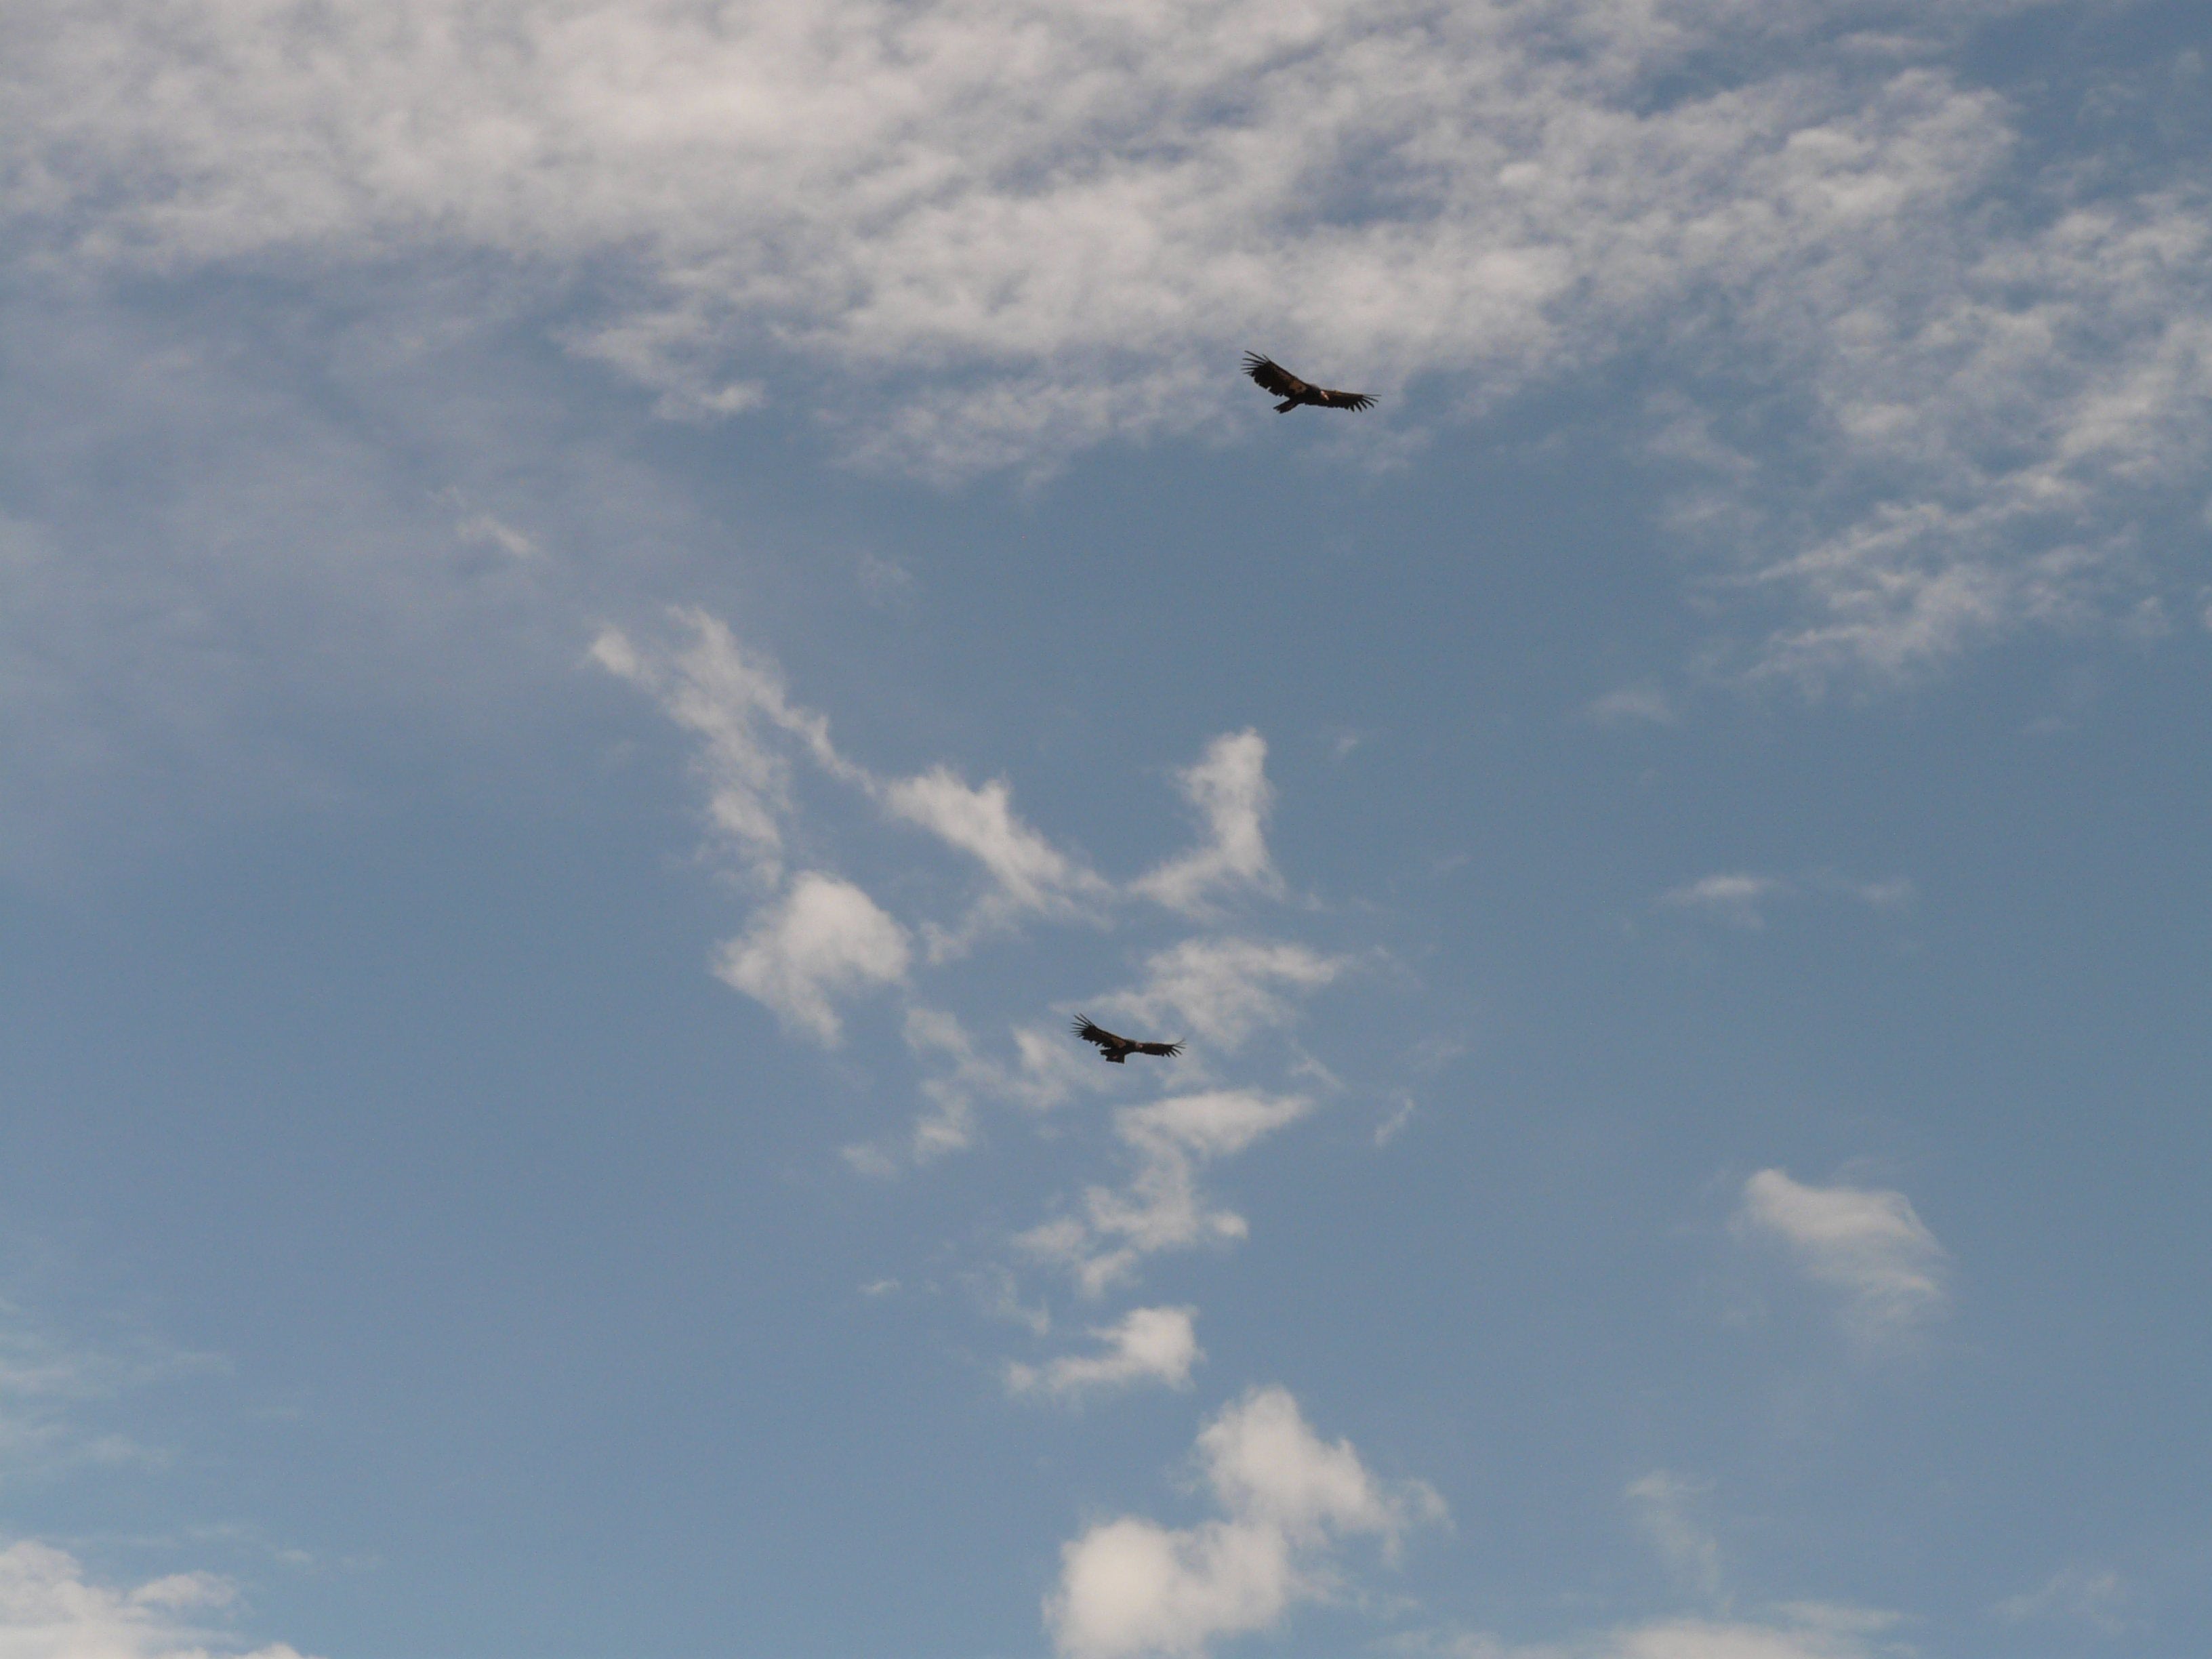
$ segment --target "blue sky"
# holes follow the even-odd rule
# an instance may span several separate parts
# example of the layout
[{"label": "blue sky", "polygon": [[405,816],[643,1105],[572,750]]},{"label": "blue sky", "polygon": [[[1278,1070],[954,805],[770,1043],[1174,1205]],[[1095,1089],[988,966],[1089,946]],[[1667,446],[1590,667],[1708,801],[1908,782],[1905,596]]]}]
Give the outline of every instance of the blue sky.
[{"label": "blue sky", "polygon": [[[1374,1656],[1376,1659],[2185,1659],[2212,1647],[2206,1172],[2212,682],[2212,26],[2186,3],[996,4],[29,3],[0,21],[0,1654],[9,1659]],[[1275,414],[1237,368],[1247,348],[1381,400],[1371,415]],[[1187,1052],[1109,1068],[1066,1032],[1076,1012]]]}]

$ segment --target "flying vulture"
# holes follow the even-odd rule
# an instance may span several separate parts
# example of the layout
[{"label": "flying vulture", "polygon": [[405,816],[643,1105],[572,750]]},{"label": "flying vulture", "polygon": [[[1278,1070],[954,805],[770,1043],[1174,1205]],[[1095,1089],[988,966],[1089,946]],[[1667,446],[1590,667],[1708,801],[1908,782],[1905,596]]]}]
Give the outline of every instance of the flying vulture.
[{"label": "flying vulture", "polygon": [[1079,1015],[1073,1019],[1073,1029],[1079,1038],[1097,1045],[1103,1059],[1110,1063],[1123,1064],[1131,1053],[1166,1057],[1170,1057],[1181,1053],[1182,1042],[1139,1042],[1113,1033],[1097,1025],[1085,1017]]},{"label": "flying vulture", "polygon": [[1302,404],[1324,408],[1361,411],[1372,406],[1375,398],[1367,394],[1316,387],[1293,375],[1270,359],[1255,352],[1247,351],[1244,371],[1265,391],[1285,400],[1276,404],[1276,413],[1285,413]]}]

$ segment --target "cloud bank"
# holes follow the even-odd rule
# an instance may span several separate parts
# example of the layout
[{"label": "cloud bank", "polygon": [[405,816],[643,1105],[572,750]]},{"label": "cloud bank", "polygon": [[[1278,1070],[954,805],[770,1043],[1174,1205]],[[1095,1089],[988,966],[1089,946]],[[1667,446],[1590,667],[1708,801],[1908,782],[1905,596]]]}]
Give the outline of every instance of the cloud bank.
[{"label": "cloud bank", "polygon": [[[2171,598],[2145,533],[2199,509],[2212,381],[2212,200],[2185,156],[2118,186],[2083,152],[2042,161],[2014,105],[1954,61],[1976,27],[2026,8],[2012,0],[1845,5],[1401,0],[1220,0],[1185,9],[1010,8],[998,0],[757,0],[736,7],[423,0],[253,6],[179,0],[154,31],[126,0],[27,0],[9,12],[0,154],[10,229],[43,270],[295,272],[493,258],[544,287],[574,347],[635,379],[669,415],[720,419],[782,398],[829,417],[856,459],[941,476],[1048,465],[1097,443],[1216,430],[1237,406],[1261,413],[1232,366],[1255,343],[1328,376],[1356,368],[1400,422],[1479,418],[1523,389],[1632,361],[1656,373],[1641,441],[1673,491],[1669,525],[1769,629],[1743,668],[1803,680],[1907,674],[2012,628],[2121,615]],[[1163,899],[1195,899],[1196,870],[1161,880]]]}]

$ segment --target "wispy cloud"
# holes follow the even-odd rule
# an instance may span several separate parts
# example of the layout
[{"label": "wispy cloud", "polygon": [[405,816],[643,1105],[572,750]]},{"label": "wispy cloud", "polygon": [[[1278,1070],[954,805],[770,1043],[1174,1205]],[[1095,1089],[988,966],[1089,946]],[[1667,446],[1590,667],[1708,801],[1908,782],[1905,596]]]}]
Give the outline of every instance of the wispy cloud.
[{"label": "wispy cloud", "polygon": [[50,1330],[21,1309],[0,1300],[0,1475],[7,1466],[163,1462],[166,1454],[137,1443],[105,1421],[115,1402],[142,1389],[228,1370],[228,1363],[220,1355],[189,1351],[144,1338],[125,1349],[94,1345]]},{"label": "wispy cloud", "polygon": [[1875,1344],[1907,1335],[1946,1311],[1947,1254],[1900,1191],[1845,1187],[1818,1188],[1798,1183],[1779,1169],[1757,1172],[1746,1182],[1734,1224],[1740,1238],[1779,1243],[1811,1280],[1841,1295],[1845,1327],[1863,1343]]},{"label": "wispy cloud", "polygon": [[1674,700],[1661,689],[1646,684],[1619,688],[1591,700],[1585,711],[1589,719],[1600,724],[1611,726],[1651,725],[1672,726],[1680,723],[1680,714]]},{"label": "wispy cloud", "polygon": [[1000,779],[975,788],[940,765],[917,777],[896,781],[881,787],[880,797],[890,813],[931,830],[947,844],[971,855],[986,869],[994,884],[957,929],[931,928],[931,954],[939,960],[962,951],[980,934],[1030,916],[1077,918],[1089,914],[1112,893],[1109,884],[1019,820],[1011,809],[1011,785]]},{"label": "wispy cloud", "polygon": [[2122,1576],[2113,1569],[2069,1565],[2036,1589],[2001,1601],[1990,1611],[1997,1617],[2009,1623],[2072,1625],[2108,1638],[2124,1634],[2136,1623],[2135,1596]]},{"label": "wispy cloud", "polygon": [[1664,1470],[1656,1470],[1631,1483],[1625,1492],[1635,1522],[1680,1587],[1709,1602],[1718,1599],[1723,1587],[1719,1543],[1698,1514],[1708,1487]]},{"label": "wispy cloud", "polygon": [[716,840],[757,890],[773,896],[745,934],[723,946],[715,971],[726,982],[764,1003],[793,1027],[830,1045],[842,1037],[834,1001],[852,990],[904,981],[913,958],[909,931],[849,877],[820,869],[789,873],[789,842],[805,830],[794,780],[800,764],[865,800],[889,820],[918,828],[981,866],[988,888],[956,923],[922,922],[933,963],[959,955],[981,935],[1031,919],[1079,920],[1113,895],[1111,886],[1021,820],[1012,809],[1010,786],[1001,779],[973,787],[942,764],[910,777],[886,779],[846,757],[833,742],[827,717],[793,701],[775,662],[741,646],[720,620],[696,610],[676,612],[677,638],[640,644],[621,629],[602,629],[589,653],[599,667],[650,693],[670,719],[701,739],[696,767],[708,792],[708,813]]},{"label": "wispy cloud", "polygon": [[1663,892],[1656,902],[1668,908],[1708,915],[1746,929],[1757,930],[1765,926],[1762,905],[1792,890],[1789,884],[1777,877],[1747,872],[1725,872],[1707,876]]},{"label": "wispy cloud", "polygon": [[1305,1096],[1273,1097],[1243,1089],[1175,1097],[1115,1112],[1115,1133],[1137,1166],[1127,1184],[1120,1188],[1093,1186],[1085,1192],[1082,1210],[1034,1228],[1016,1241],[1027,1253],[1066,1267],[1085,1293],[1095,1296],[1132,1275],[1145,1256],[1209,1242],[1242,1239],[1249,1230],[1243,1215],[1212,1206],[1199,1184],[1199,1173],[1206,1164],[1239,1152],[1307,1114],[1312,1104]]},{"label": "wispy cloud", "polygon": [[1111,1012],[1126,1012],[1149,1024],[1188,1032],[1224,1048],[1235,1049],[1257,1031],[1282,1027],[1296,1017],[1298,998],[1325,988],[1350,969],[1351,961],[1293,943],[1214,936],[1188,939],[1146,958],[1140,983],[1126,991],[1107,993],[1093,1000],[1093,1006]]},{"label": "wispy cloud", "polygon": [[1898,876],[1871,879],[1854,878],[1829,868],[1792,876],[1747,872],[1719,872],[1667,890],[1655,902],[1661,907],[1753,932],[1765,928],[1770,910],[1784,902],[1809,896],[1844,899],[1895,915],[1911,910],[1919,898],[1917,886],[1908,877]]},{"label": "wispy cloud", "polygon": [[1901,1659],[1911,1651],[1893,1639],[1899,1617],[1883,1611],[1821,1603],[1800,1602],[1780,1605],[1741,1619],[1676,1617],[1652,1620],[1534,1644],[1514,1644],[1483,1632],[1457,1630],[1419,1633],[1393,1642],[1392,1649],[1413,1659]]},{"label": "wispy cloud", "polygon": [[1103,1347],[1095,1354],[1063,1356],[1038,1367],[1019,1363],[1009,1364],[1006,1376],[1010,1391],[1071,1401],[1095,1393],[1116,1391],[1148,1381],[1179,1389],[1189,1386],[1192,1367],[1205,1358],[1195,1337],[1195,1308],[1187,1307],[1134,1308],[1113,1326],[1094,1329],[1091,1334]]},{"label": "wispy cloud", "polygon": [[1067,1042],[1063,1033],[1032,1026],[1014,1027],[1011,1033],[1015,1054],[1008,1062],[983,1054],[957,1017],[944,1010],[918,1006],[908,1010],[903,1031],[907,1046],[926,1069],[920,1087],[933,1108],[915,1123],[912,1147],[915,1158],[922,1160],[970,1145],[979,1106],[1000,1101],[1032,1111],[1050,1110],[1095,1079],[1097,1072]]},{"label": "wispy cloud", "polygon": [[[34,0],[15,45],[4,128],[11,230],[40,264],[174,272],[476,255],[590,279],[558,283],[570,342],[639,381],[670,416],[718,419],[785,400],[829,416],[857,458],[939,474],[1046,466],[1107,439],[1218,430],[1236,407],[1264,416],[1228,366],[1255,338],[1303,362],[1350,363],[1400,411],[1425,376],[1483,390],[1439,415],[1477,418],[1519,391],[1635,351],[1676,388],[1656,417],[1651,465],[1671,476],[1680,533],[1715,544],[1719,588],[1772,620],[1741,666],[1804,681],[1907,675],[2006,629],[2128,611],[2142,594],[2140,525],[2191,495],[2207,455],[2212,202],[2186,167],[2150,171],[2121,191],[2063,155],[2040,173],[2014,107],[1950,56],[2002,0],[1777,9],[1698,0],[1650,14],[1581,0],[1519,5],[1332,0],[1290,11],[1261,0],[1132,15],[1078,9],[1020,17],[976,0],[915,10],[871,0],[763,3],[736,17],[650,8],[577,14],[420,0],[398,31],[371,4],[242,8],[186,0],[171,32],[148,33],[125,4]],[[1685,91],[1683,65],[1720,61],[1731,74]],[[1389,448],[1405,434],[1377,426],[1348,441]]]},{"label": "wispy cloud", "polygon": [[1267,745],[1257,732],[1249,731],[1217,738],[1200,762],[1179,775],[1181,789],[1200,816],[1207,831],[1206,841],[1198,848],[1133,882],[1132,890],[1177,911],[1200,916],[1210,913],[1217,895],[1247,889],[1273,894],[1280,885],[1267,843],[1264,828],[1273,806],[1273,791],[1264,773]]},{"label": "wispy cloud", "polygon": [[1092,1526],[1063,1546],[1060,1579],[1045,1609],[1055,1645],[1068,1659],[1113,1659],[1141,1655],[1201,1656],[1222,1638],[1275,1628],[1298,1603],[1322,1599],[1331,1593],[1337,1557],[1345,1541],[1364,1534],[1392,1546],[1407,1529],[1443,1518],[1443,1500],[1421,1482],[1387,1485],[1370,1474],[1348,1442],[1324,1443],[1308,1426],[1292,1395],[1280,1388],[1254,1389],[1223,1411],[1199,1436],[1196,1457],[1221,1516],[1190,1528],[1170,1528],[1141,1517],[1125,1517]]}]

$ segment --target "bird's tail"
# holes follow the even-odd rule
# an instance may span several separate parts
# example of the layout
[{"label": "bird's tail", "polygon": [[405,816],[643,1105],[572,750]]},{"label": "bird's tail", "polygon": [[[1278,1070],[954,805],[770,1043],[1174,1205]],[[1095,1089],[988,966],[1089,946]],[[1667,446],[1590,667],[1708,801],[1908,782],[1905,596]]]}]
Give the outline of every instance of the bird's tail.
[{"label": "bird's tail", "polygon": [[1288,412],[1297,406],[1298,402],[1297,398],[1289,398],[1275,406],[1275,412],[1279,413]]}]

